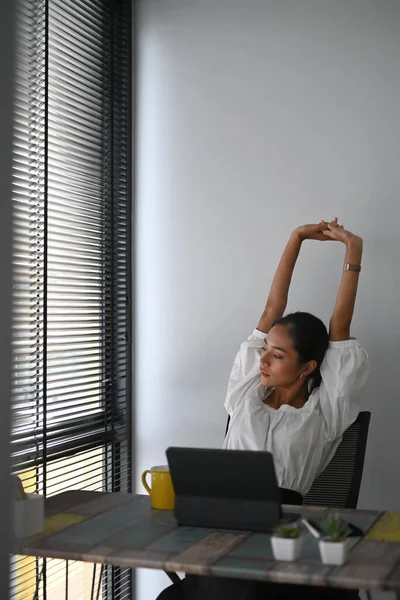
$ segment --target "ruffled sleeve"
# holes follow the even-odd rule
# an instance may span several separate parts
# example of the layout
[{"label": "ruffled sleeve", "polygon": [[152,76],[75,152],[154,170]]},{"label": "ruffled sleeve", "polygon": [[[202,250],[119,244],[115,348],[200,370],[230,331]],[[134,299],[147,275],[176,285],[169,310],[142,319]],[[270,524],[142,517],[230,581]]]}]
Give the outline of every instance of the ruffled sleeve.
[{"label": "ruffled sleeve", "polygon": [[266,334],[256,328],[246,341],[242,343],[234,361],[228,384],[227,393],[224,405],[227,412],[230,416],[245,399],[247,395],[253,391],[260,384],[260,375],[259,364],[263,345]]},{"label": "ruffled sleeve", "polygon": [[322,379],[319,389],[319,403],[326,425],[326,435],[329,440],[334,440],[340,437],[344,432],[356,419],[361,408],[362,399],[360,393],[367,380],[369,372],[369,363],[367,354],[356,338],[343,341],[330,342],[320,370]]}]

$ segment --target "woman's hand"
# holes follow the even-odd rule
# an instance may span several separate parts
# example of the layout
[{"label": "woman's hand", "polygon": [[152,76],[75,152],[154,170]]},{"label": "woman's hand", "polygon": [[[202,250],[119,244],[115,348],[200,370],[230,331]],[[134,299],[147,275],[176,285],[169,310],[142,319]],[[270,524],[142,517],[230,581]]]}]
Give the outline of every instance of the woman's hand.
[{"label": "woman's hand", "polygon": [[322,235],[328,239],[339,241],[343,243],[348,247],[350,246],[361,247],[363,243],[362,238],[354,234],[349,231],[344,229],[343,226],[338,225],[336,221],[326,224],[328,226],[322,230]]},{"label": "woman's hand", "polygon": [[298,227],[293,233],[302,241],[307,240],[313,240],[326,241],[330,239],[332,240],[336,238],[330,236],[325,233],[328,229],[329,225],[342,230],[342,227],[344,226],[338,225],[338,219],[336,218],[329,223],[323,220],[322,220],[317,224],[309,224]]}]

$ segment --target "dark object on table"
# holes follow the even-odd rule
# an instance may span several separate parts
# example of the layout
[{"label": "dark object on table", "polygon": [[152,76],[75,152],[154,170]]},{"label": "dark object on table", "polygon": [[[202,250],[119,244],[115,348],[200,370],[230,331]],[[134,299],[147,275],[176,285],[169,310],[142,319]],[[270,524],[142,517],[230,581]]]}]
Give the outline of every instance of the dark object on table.
[{"label": "dark object on table", "polygon": [[[279,523],[282,516],[281,503],[281,492],[278,486],[272,456],[269,452],[187,448],[169,448],[166,453],[176,496],[174,513],[179,525],[231,529],[260,532],[269,532]],[[302,499],[301,495],[288,491],[288,497],[295,503],[301,503]],[[284,522],[289,522],[299,518],[298,514],[284,515]]]}]

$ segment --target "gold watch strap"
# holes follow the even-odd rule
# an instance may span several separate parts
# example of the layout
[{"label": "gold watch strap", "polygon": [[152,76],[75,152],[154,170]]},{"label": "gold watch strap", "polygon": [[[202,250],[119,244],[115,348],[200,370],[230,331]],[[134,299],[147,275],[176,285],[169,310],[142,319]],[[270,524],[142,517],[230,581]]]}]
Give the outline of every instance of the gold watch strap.
[{"label": "gold watch strap", "polygon": [[345,263],[344,267],[344,271],[349,271],[360,272],[361,270],[361,265],[346,263]]}]

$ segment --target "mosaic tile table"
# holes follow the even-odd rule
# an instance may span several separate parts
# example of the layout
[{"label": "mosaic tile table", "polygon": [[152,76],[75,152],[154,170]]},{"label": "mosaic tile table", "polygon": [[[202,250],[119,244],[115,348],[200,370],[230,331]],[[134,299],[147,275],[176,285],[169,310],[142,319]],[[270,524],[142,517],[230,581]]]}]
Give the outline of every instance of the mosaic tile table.
[{"label": "mosaic tile table", "polygon": [[[321,564],[316,540],[311,535],[307,538],[302,555],[297,561],[290,563],[278,562],[273,558],[269,536],[265,534],[189,527],[178,527],[171,511],[152,510],[148,496],[80,491],[76,490],[62,493],[46,500],[46,524],[44,533],[21,541],[14,549],[17,554],[82,561],[134,568],[152,568],[173,572],[180,571],[193,574],[208,575],[287,583],[373,590],[393,590],[400,597],[400,514],[361,510],[342,510],[341,515],[364,531],[365,538],[355,538],[346,564],[340,568]],[[314,518],[322,517],[326,508],[313,508],[287,507],[287,510],[299,512]]]}]

